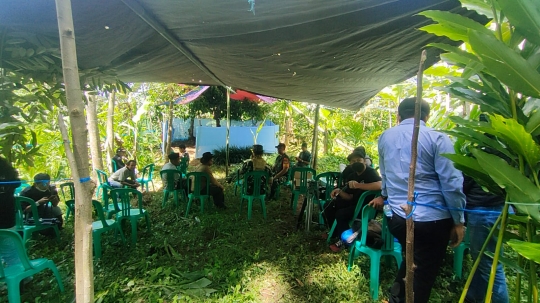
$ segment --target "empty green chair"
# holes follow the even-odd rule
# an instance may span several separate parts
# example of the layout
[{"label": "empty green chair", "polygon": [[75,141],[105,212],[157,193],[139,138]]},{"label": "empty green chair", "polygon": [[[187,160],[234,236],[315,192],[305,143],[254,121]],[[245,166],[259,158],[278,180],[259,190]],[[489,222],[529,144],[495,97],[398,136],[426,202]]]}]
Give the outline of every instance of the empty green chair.
[{"label": "empty green chair", "polygon": [[99,197],[99,194],[102,189],[103,191],[103,187],[107,186],[109,188],[111,187],[108,180],[108,175],[103,171],[96,169],[95,169],[97,176],[98,182],[99,184],[96,191],[96,197]]},{"label": "empty green chair", "polygon": [[308,188],[308,181],[313,180],[316,176],[316,172],[314,169],[306,167],[294,167],[290,169],[290,178],[292,194],[291,197],[291,203],[293,214],[297,213],[296,212],[299,196],[302,195],[307,198]]},{"label": "empty green chair", "polygon": [[266,219],[266,208],[265,204],[266,192],[268,191],[267,184],[269,177],[268,173],[265,171],[252,171],[244,174],[244,176],[241,194],[241,200],[240,209],[242,209],[243,200],[247,200],[248,208],[248,220],[250,220],[252,216],[252,205],[254,200],[258,200],[260,201],[264,219]]},{"label": "empty green chair", "polygon": [[25,250],[23,241],[18,233],[14,231],[6,229],[0,229],[0,242],[5,246],[7,242],[11,242],[9,245],[15,250],[20,262],[13,264],[7,264],[7,267],[0,265],[0,282],[4,282],[7,284],[8,292],[8,303],[20,303],[20,282],[24,279],[42,271],[47,268],[51,270],[55,276],[60,290],[62,293],[64,290],[64,286],[57,268],[53,261],[45,258],[30,260]]},{"label": "empty green chair", "polygon": [[359,255],[361,253],[368,255],[370,258],[370,293],[373,300],[378,300],[379,281],[379,277],[381,258],[384,256],[390,256],[395,258],[399,269],[402,261],[402,255],[400,243],[395,242],[393,237],[388,228],[386,216],[383,215],[382,232],[383,246],[379,249],[372,248],[367,246],[368,222],[375,218],[376,210],[367,204],[362,210],[362,228],[361,233],[351,246],[349,254],[348,267],[348,271],[350,271],[355,260]]},{"label": "empty green chair", "polygon": [[111,164],[112,168],[111,166],[112,170],[112,173],[116,172],[118,170],[116,161],[112,160],[111,159]]},{"label": "empty green chair", "polygon": [[152,186],[153,190],[155,190],[153,182],[153,178],[154,164],[149,164],[144,167],[142,171],[142,175],[141,178],[137,178],[137,183],[138,181],[141,185],[141,189],[145,190],[144,189],[146,186],[146,191],[149,191],[149,187],[148,184],[152,182]]},{"label": "empty green chair", "polygon": [[[151,232],[150,222],[150,218],[148,212],[143,208],[142,193],[135,189],[127,188],[122,188],[118,189],[113,189],[110,194],[112,198],[116,212],[116,220],[120,225],[123,220],[130,220],[132,233],[131,235],[133,244],[136,244],[137,238],[137,223],[140,218],[144,218],[146,222],[146,225],[148,232]],[[137,200],[137,206],[133,208],[130,203],[132,196],[135,196]]]},{"label": "empty green chair", "polygon": [[237,193],[237,189],[239,188],[241,189],[244,180],[240,178],[240,170],[239,168],[236,172],[236,180],[234,182],[234,194],[236,197]]},{"label": "empty green chair", "polygon": [[469,249],[470,245],[469,235],[469,231],[470,230],[466,229],[465,235],[463,240],[457,247],[453,248],[454,253],[453,266],[455,276],[457,279],[461,279],[462,277],[463,261],[465,253],[466,250]]},{"label": "empty green chair", "polygon": [[[362,206],[367,203],[366,199],[373,196],[376,197],[380,196],[381,192],[379,191],[366,191],[359,197],[356,208],[355,209],[352,220],[349,222],[349,226],[351,226],[353,222],[359,215],[362,210]],[[336,226],[337,222],[334,220],[333,224],[328,234],[327,241],[327,243],[330,243]]]},{"label": "empty green chair", "polygon": [[162,202],[162,207],[164,207],[172,192],[173,195],[175,206],[179,206],[179,198],[178,193],[180,193],[182,200],[186,198],[186,192],[185,188],[176,188],[177,181],[181,186],[183,183],[181,178],[183,174],[178,170],[172,169],[170,170],[164,170],[160,171],[160,175],[165,184]]},{"label": "empty green chair", "polygon": [[114,231],[116,237],[116,232],[119,232],[123,243],[125,243],[125,238],[121,228],[117,221],[112,219],[106,219],[105,216],[102,204],[98,201],[92,199],[92,204],[98,218],[98,221],[94,221],[92,224],[92,231],[94,251],[94,258],[101,258],[102,254],[101,245],[101,235],[106,232],[110,231]]},{"label": "empty green chair", "polygon": [[[204,211],[204,205],[205,201],[209,200],[210,177],[207,173],[201,172],[191,172],[186,175],[188,187],[188,202],[186,212],[186,217],[188,216],[193,201],[198,199],[201,205],[200,208],[202,214]],[[193,183],[193,191],[191,186]],[[206,181],[203,183],[203,179]]]},{"label": "empty green chair", "polygon": [[325,187],[325,194],[324,198],[317,197],[318,204],[319,208],[319,224],[324,225],[323,213],[324,205],[332,200],[331,195],[332,191],[339,186],[340,182],[341,172],[325,172],[317,175],[315,179],[319,185]]},{"label": "empty green chair", "polygon": [[[57,224],[42,224],[39,217],[38,213],[38,209],[37,205],[35,201],[29,198],[21,196],[15,197],[16,203],[15,202],[16,210],[16,225],[12,229],[19,232],[23,232],[23,242],[26,243],[33,233],[39,231],[49,229],[53,229],[57,238],[59,237],[59,232]],[[24,211],[22,206],[23,202],[25,204],[29,204],[31,208],[31,216],[35,225],[24,225]]]},{"label": "empty green chair", "polygon": [[74,183],[72,182],[66,182],[59,185],[60,191],[62,195],[64,202],[66,205],[66,215],[65,217],[67,221],[71,213],[75,214],[74,213],[74,206],[75,194]]}]

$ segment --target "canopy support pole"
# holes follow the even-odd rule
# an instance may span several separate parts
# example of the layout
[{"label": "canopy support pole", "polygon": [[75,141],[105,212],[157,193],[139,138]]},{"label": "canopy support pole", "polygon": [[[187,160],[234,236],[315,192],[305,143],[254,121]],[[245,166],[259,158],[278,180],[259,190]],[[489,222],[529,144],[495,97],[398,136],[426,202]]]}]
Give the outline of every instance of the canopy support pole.
[{"label": "canopy support pole", "polygon": [[229,173],[229,145],[230,125],[230,93],[229,89],[226,88],[226,93],[227,113],[226,132],[226,169],[226,177],[228,177]]},{"label": "canopy support pole", "polygon": [[319,120],[320,104],[317,104],[315,111],[314,124],[313,136],[312,147],[312,158],[311,167],[316,170],[317,165],[318,147]]},{"label": "canopy support pole", "polygon": [[[59,34],[63,76],[71,128],[72,132],[71,143],[65,142],[67,155],[73,149],[70,165],[75,188],[75,223],[74,230],[75,242],[75,281],[76,301],[80,303],[94,303],[93,265],[92,250],[92,208],[91,197],[94,185],[90,180],[89,173],[88,140],[87,129],[78,68],[71,0],[55,0]],[[59,119],[59,123],[65,123]]]},{"label": "canopy support pole", "polygon": [[231,89],[223,82],[211,71],[182,43],[166,28],[154,17],[149,14],[142,5],[135,0],[119,0],[122,2],[144,21],[149,25],[181,53],[189,60],[208,76],[217,83],[222,86],[223,86],[229,90]]}]

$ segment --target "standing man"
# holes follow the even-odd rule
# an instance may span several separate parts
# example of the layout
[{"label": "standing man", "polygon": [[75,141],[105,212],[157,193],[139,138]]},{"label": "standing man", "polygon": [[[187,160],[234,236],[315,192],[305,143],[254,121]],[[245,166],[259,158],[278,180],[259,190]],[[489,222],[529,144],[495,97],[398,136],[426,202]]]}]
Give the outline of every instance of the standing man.
[{"label": "standing man", "polygon": [[[465,205],[465,197],[462,191],[463,179],[461,172],[455,169],[451,161],[440,154],[454,153],[453,145],[447,136],[425,126],[430,110],[428,102],[421,100],[421,116],[418,145],[418,154],[415,179],[416,207],[412,215],[414,222],[414,263],[416,267],[414,274],[414,303],[429,303],[430,293],[446,252],[446,248],[449,242],[452,247],[459,245],[464,235],[464,218],[463,211],[445,209],[463,209]],[[380,171],[382,178],[382,196],[371,201],[370,204],[380,208],[387,199],[393,213],[388,222],[390,231],[398,240],[406,254],[411,252],[406,252],[406,216],[402,206],[407,206],[409,167],[411,160],[411,148],[414,120],[415,97],[404,99],[399,105],[397,118],[400,124],[385,131],[380,137],[378,142]],[[390,292],[389,303],[405,303],[405,282],[406,266],[404,258]]]},{"label": "standing man", "polygon": [[115,157],[114,155],[112,159],[112,161],[116,164],[116,168],[115,170],[113,166],[113,172],[115,172],[120,169],[126,166],[123,160],[126,155],[126,150],[123,148],[118,148],[116,151]]},{"label": "standing man", "polygon": [[297,163],[296,166],[299,167],[308,167],[310,164],[312,156],[310,152],[308,151],[307,147],[307,143],[303,142],[301,146],[302,150],[296,158]]},{"label": "standing man", "polygon": [[273,180],[271,188],[270,199],[274,199],[276,194],[277,189],[280,184],[286,182],[287,180],[288,171],[290,166],[290,160],[289,156],[285,152],[286,146],[284,143],[280,143],[276,146],[278,153],[278,155],[272,168],[273,175]]},{"label": "standing man", "polygon": [[128,186],[131,188],[135,189],[141,185],[136,181],[136,177],[135,170],[137,164],[135,160],[129,160],[126,165],[126,166],[118,170],[112,174],[108,181],[111,186],[115,188],[120,188],[123,186]]}]

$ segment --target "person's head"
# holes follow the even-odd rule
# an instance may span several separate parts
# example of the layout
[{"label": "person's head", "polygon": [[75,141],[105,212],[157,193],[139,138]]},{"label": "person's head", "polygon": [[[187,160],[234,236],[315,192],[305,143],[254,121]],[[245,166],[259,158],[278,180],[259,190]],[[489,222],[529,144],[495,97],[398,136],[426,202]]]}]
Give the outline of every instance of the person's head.
[{"label": "person's head", "polygon": [[210,166],[213,164],[213,157],[212,153],[208,152],[205,152],[201,158],[200,160],[201,164],[205,165]]},{"label": "person's head", "polygon": [[365,171],[366,167],[365,164],[358,162],[356,162],[352,164],[351,167],[354,173],[358,174],[356,175],[360,175]]},{"label": "person's head", "polygon": [[45,173],[39,173],[34,176],[34,187],[40,191],[46,191],[49,187],[50,181],[51,179],[49,175]]},{"label": "person's head", "polygon": [[116,150],[116,154],[119,156],[125,156],[126,154],[126,149],[122,148],[119,148]]},{"label": "person's head", "polygon": [[135,160],[129,160],[126,165],[126,168],[132,171],[134,171],[136,169],[137,163]]},{"label": "person's head", "polygon": [[186,148],[185,144],[180,144],[179,146],[179,150],[181,153],[185,153],[186,152]]},{"label": "person's head", "polygon": [[171,153],[168,155],[169,161],[170,163],[176,166],[178,166],[180,163],[180,157],[179,153]]},{"label": "person's head", "polygon": [[[413,118],[414,116],[416,97],[410,97],[402,100],[398,107],[398,121],[402,121],[409,118]],[[420,115],[420,119],[425,122],[429,119],[430,109],[429,103],[422,99],[420,105],[421,111]]]},{"label": "person's head", "polygon": [[355,149],[355,151],[348,156],[347,159],[349,162],[349,164],[360,163],[364,163],[365,154],[366,153]]},{"label": "person's head", "polygon": [[256,144],[257,145],[253,145],[253,150],[252,148],[253,155],[254,157],[258,157],[259,158],[263,156],[264,150],[262,145]]},{"label": "person's head", "polygon": [[276,146],[274,147],[276,147],[279,154],[281,155],[285,153],[286,145],[284,143],[280,143]]},{"label": "person's head", "polygon": [[303,142],[301,146],[302,150],[302,151],[306,151],[307,149],[307,143],[305,142]]}]

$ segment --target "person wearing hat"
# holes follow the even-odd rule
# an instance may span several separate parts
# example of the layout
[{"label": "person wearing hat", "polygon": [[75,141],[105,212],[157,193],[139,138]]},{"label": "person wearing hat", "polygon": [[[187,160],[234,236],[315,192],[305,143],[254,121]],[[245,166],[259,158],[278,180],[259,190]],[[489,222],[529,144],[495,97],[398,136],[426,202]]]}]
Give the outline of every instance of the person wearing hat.
[{"label": "person wearing hat", "polygon": [[[39,217],[44,219],[51,218],[56,218],[58,226],[61,229],[63,224],[62,211],[58,206],[59,200],[58,192],[55,186],[50,185],[50,181],[51,179],[49,175],[45,173],[39,173],[34,176],[34,182],[32,186],[28,187],[21,191],[20,195],[31,199],[35,201],[37,205]],[[22,204],[23,210],[27,213],[31,213],[31,208],[29,204]],[[49,207],[49,201],[51,204]]]},{"label": "person wearing hat", "polygon": [[121,188],[123,186],[127,186],[131,188],[135,189],[141,185],[137,181],[135,170],[136,170],[137,162],[134,160],[129,160],[126,165],[126,166],[118,170],[112,174],[108,181],[111,187],[117,188]]},{"label": "person wearing hat", "polygon": [[[243,175],[249,172],[254,171],[266,171],[270,177],[267,181],[264,177],[261,183],[261,194],[266,193],[267,188],[267,184],[269,185],[271,184],[272,168],[268,165],[263,157],[264,151],[262,145],[257,144],[253,146],[251,159],[245,161],[239,171],[239,177],[243,180]],[[253,181],[251,178],[248,182],[248,189],[247,187],[248,194],[253,194]]]},{"label": "person wearing hat", "polygon": [[350,175],[355,172],[352,169],[352,165],[355,163],[361,163],[365,164],[365,156],[366,158],[365,150],[363,146],[358,146],[360,147],[355,148],[352,153],[348,155],[347,160],[350,163],[346,167],[341,174],[341,179],[343,183],[341,186],[345,185],[348,179],[349,175]]},{"label": "person wearing hat", "polygon": [[123,148],[118,148],[116,151],[116,153],[111,160],[115,162],[116,166],[116,170],[115,171],[113,166],[113,172],[122,168],[125,167],[125,163],[124,163],[123,159],[126,155],[126,150]]},{"label": "person wearing hat", "polygon": [[285,152],[286,146],[284,143],[280,143],[276,146],[278,153],[278,155],[272,168],[273,178],[272,184],[271,188],[270,199],[274,199],[276,194],[277,189],[279,184],[283,183],[287,181],[288,172],[290,165],[290,160],[289,156]]},{"label": "person wearing hat", "polygon": [[[217,208],[226,209],[224,194],[224,186],[219,183],[214,177],[212,172],[211,167],[213,163],[213,155],[209,152],[205,152],[200,160],[200,165],[197,166],[194,171],[197,172],[203,172],[208,174],[210,178],[210,186],[209,191],[210,189],[209,195],[211,195],[213,199],[214,203]],[[191,190],[194,190],[194,184],[191,185]],[[202,194],[206,194],[205,189],[204,187]],[[203,180],[204,183],[207,180]]]},{"label": "person wearing hat", "polygon": [[308,151],[307,147],[307,143],[303,142],[301,146],[302,150],[296,158],[297,163],[296,164],[297,167],[308,167],[310,164],[312,157],[311,153]]},{"label": "person wearing hat", "polygon": [[[455,168],[451,160],[443,156],[443,154],[455,154],[454,147],[449,137],[426,126],[430,110],[429,104],[422,99],[420,103],[421,114],[419,123],[418,154],[415,177],[415,209],[412,215],[415,227],[414,232],[414,252],[406,251],[406,214],[402,206],[408,203],[408,180],[411,157],[411,145],[414,127],[415,97],[404,99],[398,106],[398,125],[387,130],[380,136],[378,142],[380,171],[382,178],[381,196],[372,200],[369,204],[381,208],[385,199],[393,212],[388,221],[388,227],[393,236],[399,241],[405,254],[413,253],[415,268],[413,286],[415,303],[428,303],[433,286],[446,253],[448,244],[453,247],[458,246],[464,236],[464,218],[465,198],[463,191],[463,177],[460,171]],[[405,302],[405,288],[404,279],[406,272],[405,261],[400,267],[389,294],[389,302],[394,303]]]},{"label": "person wearing hat", "polygon": [[[169,161],[162,167],[161,171],[168,170],[177,170],[177,166],[179,166],[181,161],[180,159],[181,157],[179,153],[170,153],[168,156]],[[175,174],[175,184],[176,182],[175,188],[180,188],[181,184],[177,182],[180,180],[181,173],[179,171],[179,174]],[[163,186],[165,189],[167,186],[167,180],[166,175],[162,176]]]}]

